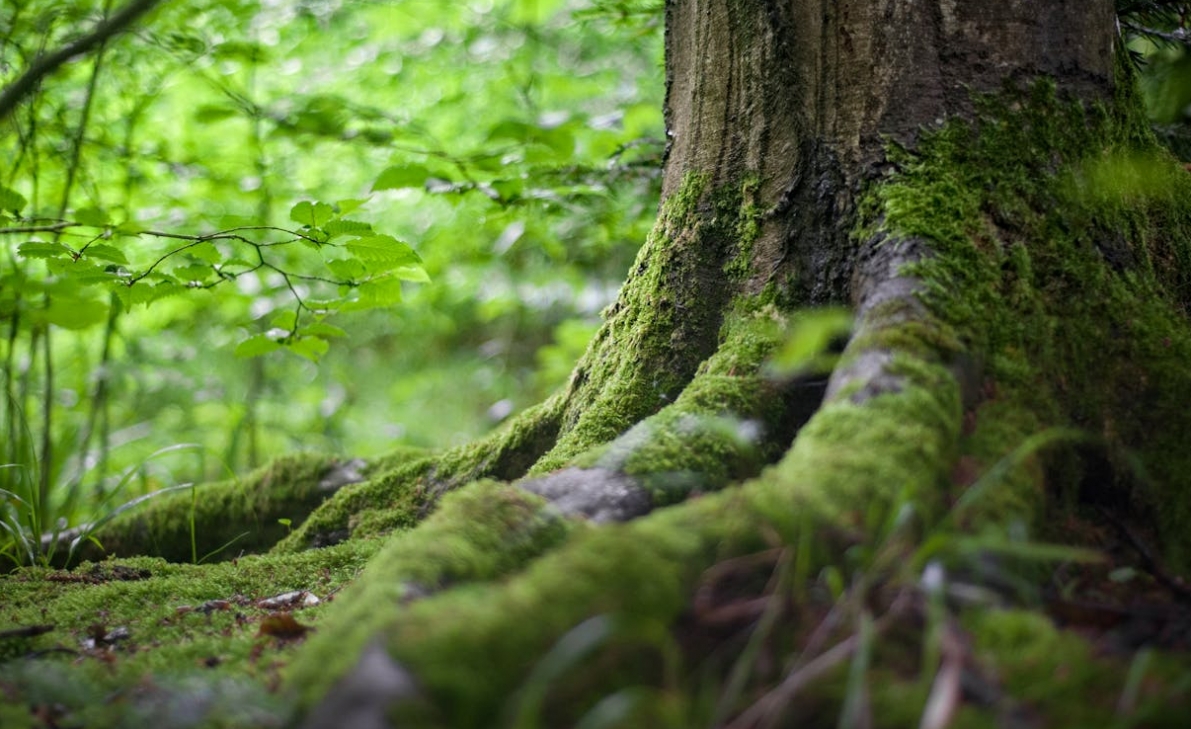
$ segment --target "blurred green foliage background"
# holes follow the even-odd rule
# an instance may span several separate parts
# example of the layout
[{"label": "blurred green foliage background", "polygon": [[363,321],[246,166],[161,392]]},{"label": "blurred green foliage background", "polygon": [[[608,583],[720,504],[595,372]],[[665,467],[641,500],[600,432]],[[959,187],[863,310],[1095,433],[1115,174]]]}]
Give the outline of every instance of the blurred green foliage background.
[{"label": "blurred green foliage background", "polygon": [[[0,366],[5,390],[0,487],[25,499],[48,498],[37,521],[71,520],[163,485],[224,477],[296,448],[372,457],[400,444],[439,447],[465,442],[561,385],[612,299],[656,213],[662,133],[661,3],[510,0],[363,2],[358,0],[168,1],[99,51],[62,67],[4,124],[0,139],[0,206],[7,210],[0,232]],[[401,301],[385,308],[335,313],[326,320],[343,331],[322,356],[280,349],[257,357],[236,357],[237,343],[276,328],[276,316],[292,310],[296,294],[315,297],[323,262],[301,244],[268,248],[271,262],[296,278],[261,269],[219,282],[210,271],[255,256],[252,246],[225,242],[208,261],[177,251],[156,269],[175,283],[147,304],[130,303],[74,276],[71,256],[89,244],[117,247],[133,272],[184,246],[186,241],[128,233],[145,230],[192,236],[260,224],[295,229],[289,211],[299,201],[363,203],[350,216],[414,247],[430,281],[403,284]],[[38,54],[66,43],[120,6],[110,0],[6,0],[0,10],[0,85],[10,84]],[[62,262],[21,253],[29,242],[66,246]],[[58,221],[90,222],[93,226],[14,233]],[[252,232],[254,242],[277,244],[276,232]],[[195,443],[152,459],[157,450]]]}]

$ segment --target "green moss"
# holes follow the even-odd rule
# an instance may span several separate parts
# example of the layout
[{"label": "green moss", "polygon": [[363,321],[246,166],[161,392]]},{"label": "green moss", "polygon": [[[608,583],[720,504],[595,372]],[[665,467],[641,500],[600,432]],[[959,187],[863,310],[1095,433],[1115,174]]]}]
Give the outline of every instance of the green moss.
[{"label": "green moss", "polygon": [[[1104,717],[1113,715],[1126,684],[1127,662],[1094,656],[1087,640],[1075,633],[1058,629],[1046,617],[1033,612],[1004,610],[986,610],[966,616],[965,622],[973,634],[976,648],[1007,694],[1038,715],[1045,726],[1104,726]],[[1187,706],[1191,706],[1191,693],[1184,663],[1181,668],[1161,667],[1151,673],[1147,687],[1129,718],[1147,726],[1180,727],[1185,723]]]},{"label": "green moss", "polygon": [[735,254],[724,266],[723,270],[730,280],[743,281],[749,276],[752,270],[754,244],[759,236],[763,211],[757,199],[760,192],[761,180],[753,174],[745,178],[740,184],[739,194],[721,196],[720,207],[724,208],[725,212],[736,217],[736,236],[738,243]]},{"label": "green moss", "polygon": [[[1103,439],[1108,452],[1138,456],[1149,478],[1140,479],[1123,468],[1117,487],[1124,495],[1159,515],[1169,560],[1185,565],[1191,557],[1191,493],[1184,486],[1191,455],[1177,436],[1189,425],[1183,404],[1191,397],[1191,373],[1182,364],[1191,353],[1191,332],[1185,318],[1191,290],[1191,176],[1157,147],[1135,115],[1119,107],[1088,106],[1058,100],[1052,85],[1040,82],[1027,90],[979,100],[980,119],[971,124],[955,121],[922,138],[914,151],[892,150],[897,173],[871,190],[863,204],[862,237],[876,235],[926,240],[938,255],[911,267],[925,284],[924,300],[980,362],[1009,399],[1031,406],[1037,428],[1071,424]],[[1056,493],[1068,493],[1074,484],[1055,483]]]},{"label": "green moss", "polygon": [[604,615],[613,623],[615,637],[600,646],[633,661],[619,660],[612,654],[557,677],[550,685],[550,696],[569,697],[579,702],[563,713],[573,720],[576,709],[624,682],[651,685],[662,663],[659,659],[659,628],[670,623],[684,607],[693,579],[725,549],[740,548],[732,536],[752,532],[745,514],[713,501],[714,495],[675,510],[660,511],[648,520],[579,532],[567,544],[532,563],[526,571],[499,585],[462,586],[410,605],[402,612],[386,611],[388,622],[374,633],[400,663],[412,669],[441,713],[436,722],[451,727],[489,727],[512,708],[538,658],[586,619]]},{"label": "green moss", "polygon": [[773,311],[765,310],[735,317],[725,326],[724,340],[714,356],[707,359],[676,401],[656,414],[644,420],[607,445],[594,448],[574,460],[579,467],[599,467],[632,475],[651,493],[655,507],[680,501],[692,493],[714,490],[757,473],[763,464],[777,457],[787,447],[793,431],[787,399],[780,383],[768,381],[760,375],[761,365],[782,339]]},{"label": "green moss", "polygon": [[758,234],[760,215],[755,199],[759,183],[754,179],[710,189],[707,174],[689,174],[679,189],[664,201],[659,218],[633,266],[617,301],[606,313],[606,322],[596,335],[572,377],[560,438],[553,450],[533,466],[532,474],[542,474],[565,466],[582,453],[616,438],[642,419],[674,401],[700,365],[717,347],[723,314],[747,274],[752,244]]},{"label": "green moss", "polygon": [[544,508],[543,499],[516,488],[491,482],[478,482],[443,498],[440,508],[417,529],[392,538],[359,580],[335,605],[334,630],[314,637],[289,676],[311,701],[322,695],[330,682],[350,670],[366,643],[384,631],[393,618],[396,606],[458,583],[481,583],[506,574],[565,539],[573,525]]},{"label": "green moss", "polygon": [[97,540],[82,542],[77,553],[79,558],[96,559],[106,554],[121,555],[150,554],[174,561],[193,561],[201,559],[227,559],[243,553],[267,549],[284,536],[289,527],[279,521],[285,519],[296,525],[326,499],[329,492],[320,485],[323,478],[340,462],[337,458],[319,455],[294,455],[278,459],[240,479],[206,485],[153,497],[97,528],[91,535]]},{"label": "green moss", "polygon": [[838,397],[826,405],[800,431],[793,447],[752,493],[759,511],[791,538],[808,523],[834,524],[841,529],[858,529],[862,535],[870,523],[904,504],[912,504],[926,522],[940,515],[943,495],[947,490],[950,464],[957,458],[961,412],[959,387],[946,367],[899,357],[889,369],[903,380],[899,391],[879,394],[858,404],[846,397]]},{"label": "green moss", "polygon": [[[965,512],[957,526],[966,531],[976,531],[993,526],[1004,527],[1015,523],[1036,526],[1040,517],[1046,513],[1046,496],[1040,485],[1045,482],[1042,463],[1044,453],[1035,453],[1024,456],[1020,464],[1008,465],[1016,450],[1032,436],[1044,430],[1034,408],[1037,403],[1027,404],[1001,397],[983,401],[968,415],[973,428],[961,441],[960,446],[963,456],[953,472],[952,501],[959,499],[967,488],[982,478],[995,478],[995,483],[983,484],[984,490],[977,502]],[[1007,466],[991,474],[992,469],[1003,464]]]},{"label": "green moss", "polygon": [[[233,562],[199,565],[175,564],[151,557],[83,564],[69,572],[30,568],[0,578],[0,628],[52,624],[52,631],[28,640],[20,656],[10,655],[0,665],[0,685],[5,705],[60,707],[65,714],[57,719],[64,726],[191,726],[200,721],[207,726],[282,726],[292,709],[273,692],[278,668],[291,659],[296,643],[258,634],[263,619],[276,609],[258,605],[258,601],[292,590],[307,590],[324,601],[317,606],[296,608],[293,616],[304,626],[317,625],[331,595],[356,576],[380,545],[376,541],[361,541],[298,555],[244,557]],[[86,640],[121,629],[127,636],[89,648]]]},{"label": "green moss", "polygon": [[429,514],[442,494],[479,478],[517,479],[555,441],[563,399],[556,396],[519,414],[503,427],[485,438],[431,457],[414,458],[410,460],[390,459],[391,469],[374,469],[368,481],[346,487],[329,499],[296,530],[275,547],[277,552],[292,552],[353,538],[367,537],[413,527]]}]

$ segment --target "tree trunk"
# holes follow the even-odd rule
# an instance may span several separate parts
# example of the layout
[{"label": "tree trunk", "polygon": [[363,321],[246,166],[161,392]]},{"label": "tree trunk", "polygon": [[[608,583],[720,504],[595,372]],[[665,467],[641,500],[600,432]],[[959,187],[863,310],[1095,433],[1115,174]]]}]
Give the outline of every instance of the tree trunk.
[{"label": "tree trunk", "polygon": [[[283,684],[298,696],[304,726],[668,726],[1102,724],[1117,712],[1149,711],[1150,720],[1187,696],[1173,663],[1157,657],[1144,689],[1118,690],[1128,664],[1114,657],[1092,662],[1093,645],[1057,630],[1036,608],[1043,594],[1052,615],[1123,614],[1130,605],[1100,596],[1128,560],[1080,566],[1118,528],[1159,548],[1138,563],[1167,597],[1181,589],[1159,563],[1186,568],[1191,544],[1181,406],[1191,400],[1191,328],[1191,182],[1155,145],[1142,117],[1109,2],[672,0],[666,3],[668,148],[659,221],[566,389],[483,441],[438,455],[372,463],[366,480],[342,488],[266,557],[284,565],[314,547],[394,532],[285,668]],[[826,319],[809,307],[846,305],[855,321],[842,353],[812,344]],[[772,375],[764,364],[777,350],[800,347],[837,364]],[[147,515],[106,524],[108,535],[145,533]]]}]

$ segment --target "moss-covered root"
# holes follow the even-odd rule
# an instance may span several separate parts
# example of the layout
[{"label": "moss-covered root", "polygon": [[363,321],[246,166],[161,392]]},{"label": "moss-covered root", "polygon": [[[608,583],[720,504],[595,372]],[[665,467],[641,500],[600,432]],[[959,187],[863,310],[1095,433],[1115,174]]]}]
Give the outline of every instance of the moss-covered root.
[{"label": "moss-covered root", "polygon": [[[267,550],[332,494],[345,485],[363,479],[368,465],[359,460],[345,461],[328,456],[306,454],[280,458],[242,478],[163,493],[148,498],[100,525],[57,536],[59,545],[54,551],[54,562],[100,559],[106,555],[150,555],[178,562],[230,558],[242,553]],[[66,541],[77,540],[73,553],[67,549]]]},{"label": "moss-covered root", "polygon": [[394,536],[369,565],[356,584],[334,603],[331,620],[334,627],[313,637],[292,669],[291,680],[301,687],[325,689],[331,678],[342,676],[363,653],[368,641],[383,630],[394,614],[445,587],[465,583],[483,583],[522,567],[528,560],[561,543],[578,523],[562,518],[540,498],[514,487],[493,482],[478,482],[444,497],[438,510],[416,529]]},{"label": "moss-covered root", "polygon": [[758,230],[755,179],[713,187],[706,175],[692,174],[662,204],[659,217],[638,256],[615,303],[606,312],[606,320],[575,369],[568,387],[558,441],[536,466],[539,474],[560,469],[596,445],[613,440],[633,425],[670,404],[687,385],[701,364],[719,347],[723,317],[747,277],[749,255]]},{"label": "moss-covered root", "polygon": [[785,452],[795,433],[820,404],[822,385],[807,387],[805,382],[777,382],[761,374],[762,363],[783,338],[780,317],[769,306],[730,322],[718,352],[702,364],[692,381],[675,401],[609,443],[596,446],[571,460],[571,468],[542,475],[542,466],[535,466],[521,486],[550,500],[565,513],[577,513],[599,522],[628,520],[658,507],[680,502],[693,494],[710,492],[757,475],[763,466],[773,462]]},{"label": "moss-covered root", "polygon": [[503,427],[481,440],[432,456],[391,463],[392,467],[381,470],[366,481],[342,489],[329,499],[302,524],[275,547],[276,552],[291,552],[338,543],[346,539],[371,536],[414,526],[432,511],[441,495],[477,479],[513,480],[523,476],[529,468],[555,441],[563,402],[562,395],[557,395],[519,414]]},{"label": "moss-covered root", "polygon": [[[688,604],[702,572],[719,560],[763,548],[774,537],[793,544],[808,544],[807,568],[837,559],[820,547],[827,541],[799,535],[840,534],[840,527],[861,529],[874,510],[891,509],[907,491],[924,496],[946,477],[956,446],[961,416],[959,389],[946,367],[907,356],[894,360],[903,387],[857,402],[841,397],[812,418],[783,462],[750,484],[685,502],[629,523],[584,531],[506,583],[456,588],[398,610],[392,604],[376,606],[363,629],[357,617],[339,616],[328,621],[319,642],[326,648],[303,655],[293,676],[306,701],[318,702],[328,685],[345,674],[320,669],[330,659],[326,654],[342,635],[380,646],[415,678],[438,715],[418,721],[454,727],[491,726],[503,712],[529,711],[545,680],[561,705],[560,725],[572,723],[601,697],[628,686],[657,686],[670,645],[662,637]],[[598,615],[612,628],[596,649],[600,658],[585,657],[582,671],[547,670],[547,653],[566,653],[567,633]],[[394,590],[392,577],[363,576],[356,590]]]}]

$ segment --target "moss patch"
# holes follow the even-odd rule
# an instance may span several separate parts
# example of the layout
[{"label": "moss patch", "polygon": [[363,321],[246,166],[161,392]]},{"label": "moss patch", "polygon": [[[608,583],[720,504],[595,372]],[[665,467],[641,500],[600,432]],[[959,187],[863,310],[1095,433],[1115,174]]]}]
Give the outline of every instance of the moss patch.
[{"label": "moss patch", "polygon": [[511,571],[565,539],[573,524],[544,509],[544,500],[519,489],[491,482],[478,482],[443,499],[441,506],[419,529],[392,538],[358,582],[336,607],[335,630],[315,637],[289,676],[311,701],[322,695],[332,681],[350,670],[365,644],[386,629],[399,605],[410,605],[433,593],[459,583],[483,583]]},{"label": "moss patch", "polygon": [[726,324],[722,343],[716,353],[706,360],[675,402],[638,424],[612,442],[584,453],[573,462],[580,467],[599,467],[632,475],[650,492],[655,507],[675,503],[694,493],[716,490],[732,482],[756,475],[764,464],[775,460],[787,447],[799,423],[793,421],[798,409],[790,406],[792,397],[782,383],[766,379],[761,373],[761,365],[782,339],[779,314],[768,307],[759,311],[737,315]]},{"label": "moss patch", "polygon": [[92,534],[98,545],[89,540],[80,543],[77,554],[81,559],[97,559],[107,554],[127,556],[148,554],[179,562],[231,558],[239,554],[267,549],[286,535],[290,527],[279,520],[289,520],[291,525],[300,523],[327,498],[330,492],[322,480],[341,462],[335,457],[316,455],[295,455],[280,458],[240,479],[206,485],[153,497],[98,528]]},{"label": "moss patch", "polygon": [[561,396],[556,396],[521,413],[496,432],[476,442],[449,450],[437,455],[409,460],[390,459],[391,468],[381,469],[367,481],[344,488],[315,511],[305,523],[275,547],[277,552],[291,552],[338,542],[348,538],[365,537],[413,527],[429,514],[442,494],[480,478],[514,479],[522,476],[532,463],[553,444],[563,401]]},{"label": "moss patch", "polygon": [[703,361],[715,352],[725,311],[748,272],[739,259],[757,236],[756,183],[747,181],[710,190],[707,176],[692,173],[663,204],[659,218],[629,273],[617,302],[606,311],[606,320],[575,369],[570,382],[559,441],[551,451],[534,465],[531,474],[541,474],[567,466],[573,458],[624,433],[634,424],[675,400]]},{"label": "moss patch", "polygon": [[[28,568],[0,579],[0,630],[35,625],[54,626],[42,635],[0,645],[0,695],[6,708],[5,726],[24,726],[31,721],[30,706],[55,715],[59,726],[137,726],[147,721],[154,726],[283,726],[292,709],[275,693],[281,667],[289,661],[303,634],[272,631],[265,622],[270,614],[288,609],[301,627],[315,627],[335,593],[358,573],[380,545],[374,541],[361,541],[298,555],[245,557],[234,562],[200,565],[175,564],[151,557],[83,564],[69,572]],[[322,601],[307,607],[300,601],[281,607],[260,601],[291,591],[308,591]]]},{"label": "moss patch", "polygon": [[[1185,566],[1191,556],[1191,492],[1184,487],[1191,465],[1191,452],[1181,445],[1188,418],[1182,404],[1191,401],[1191,372],[1183,364],[1191,354],[1191,333],[1186,316],[1191,266],[1191,177],[1152,140],[1140,119],[1126,112],[1129,100],[1118,106],[1086,106],[1057,99],[1053,86],[1040,82],[1026,91],[983,100],[975,124],[952,122],[922,139],[914,151],[894,150],[897,173],[870,192],[863,207],[869,224],[862,236],[879,229],[887,236],[927,240],[938,255],[913,267],[927,286],[923,300],[955,331],[964,346],[981,358],[1004,398],[1029,405],[1039,426],[1073,425],[1097,437],[1119,466],[1134,461],[1144,464],[1144,478],[1126,466],[1118,470],[1117,490],[1159,516],[1168,559]],[[1055,484],[1061,494],[1075,485]]]}]

